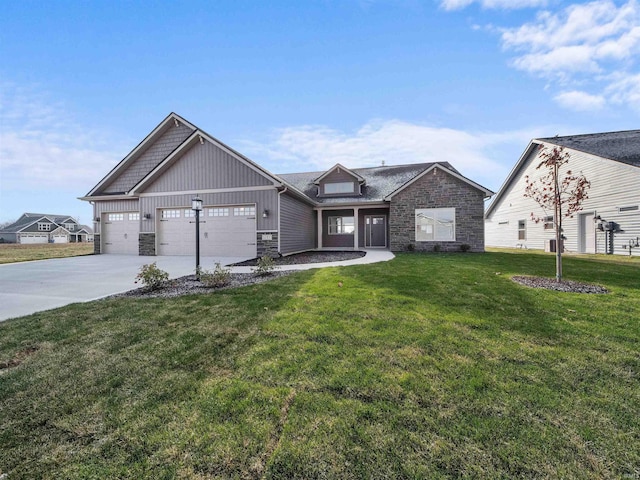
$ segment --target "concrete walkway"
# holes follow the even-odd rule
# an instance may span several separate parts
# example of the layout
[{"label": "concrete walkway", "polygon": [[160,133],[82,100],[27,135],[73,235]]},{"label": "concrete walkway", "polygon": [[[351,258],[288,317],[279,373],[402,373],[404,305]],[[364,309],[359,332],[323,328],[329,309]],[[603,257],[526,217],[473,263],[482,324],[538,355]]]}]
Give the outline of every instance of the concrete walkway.
[{"label": "concrete walkway", "polygon": [[[86,302],[140,287],[134,281],[142,265],[156,262],[159,268],[169,273],[171,279],[195,273],[195,258],[188,256],[167,256],[149,257],[111,254],[109,255],[93,255],[7,264],[0,264],[0,321],[26,315],[79,302]],[[304,270],[308,269],[373,263],[390,260],[395,257],[391,252],[378,250],[368,250],[364,257],[345,261],[308,264],[276,266],[282,270]],[[201,266],[208,270],[213,269],[216,262],[227,265],[244,261],[247,257],[202,257]],[[233,273],[250,273],[252,267],[230,267]]]}]

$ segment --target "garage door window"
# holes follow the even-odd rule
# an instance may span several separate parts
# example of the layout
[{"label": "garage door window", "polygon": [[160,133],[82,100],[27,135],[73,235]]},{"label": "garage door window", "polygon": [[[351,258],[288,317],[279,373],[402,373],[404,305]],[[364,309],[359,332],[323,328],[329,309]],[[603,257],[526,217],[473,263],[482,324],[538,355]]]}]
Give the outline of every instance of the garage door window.
[{"label": "garage door window", "polygon": [[191,209],[185,209],[184,212],[184,217],[187,218],[195,217],[195,211]]},{"label": "garage door window", "polygon": [[129,213],[128,216],[129,220],[132,221],[139,221],[140,219],[140,214],[138,213]]},{"label": "garage door window", "polygon": [[162,218],[180,218],[180,210],[163,210],[162,213]]},{"label": "garage door window", "polygon": [[255,208],[256,207],[253,206],[249,207],[234,207],[234,216],[255,216]]},{"label": "garage door window", "polygon": [[209,211],[209,216],[212,217],[225,217],[229,216],[229,208],[210,208]]},{"label": "garage door window", "polygon": [[112,222],[115,221],[124,221],[124,214],[122,213],[112,213],[108,215],[108,221]]}]

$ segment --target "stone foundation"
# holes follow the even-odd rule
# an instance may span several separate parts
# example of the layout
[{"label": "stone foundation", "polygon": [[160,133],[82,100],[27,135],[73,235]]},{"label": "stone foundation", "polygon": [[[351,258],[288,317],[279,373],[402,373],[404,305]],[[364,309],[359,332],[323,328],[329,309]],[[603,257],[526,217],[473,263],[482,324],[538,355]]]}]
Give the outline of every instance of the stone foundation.
[{"label": "stone foundation", "polygon": [[100,234],[94,234],[94,241],[93,239],[94,247],[94,254],[101,254]]},{"label": "stone foundation", "polygon": [[258,232],[256,246],[257,244],[257,256],[261,257],[268,254],[272,257],[277,257],[279,252],[278,251],[278,232],[275,231],[271,232]]},{"label": "stone foundation", "polygon": [[139,256],[156,256],[155,245],[155,233],[139,233]]}]

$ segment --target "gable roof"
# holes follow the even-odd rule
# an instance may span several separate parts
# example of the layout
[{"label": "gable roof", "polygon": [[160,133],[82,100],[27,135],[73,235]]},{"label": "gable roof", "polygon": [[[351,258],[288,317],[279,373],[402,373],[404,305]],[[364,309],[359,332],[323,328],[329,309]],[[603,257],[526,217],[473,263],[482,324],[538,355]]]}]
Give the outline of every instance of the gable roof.
[{"label": "gable roof", "polygon": [[437,166],[460,179],[483,191],[488,195],[493,195],[491,191],[467,179],[458,172],[447,162],[431,162],[425,163],[352,169],[350,171],[362,178],[364,182],[361,196],[327,197],[318,197],[316,181],[323,172],[310,172],[281,174],[277,175],[288,185],[292,185],[318,204],[343,204],[384,202],[418,178],[423,174]]},{"label": "gable roof", "polygon": [[355,178],[361,183],[365,182],[365,179],[353,170],[349,169],[345,167],[339,163],[338,163],[329,169],[320,176],[315,179],[314,183],[319,184],[321,180],[337,169],[341,169],[351,175]]},{"label": "gable roof", "polygon": [[546,143],[560,146],[592,155],[633,166],[640,167],[640,130],[628,130],[630,131],[609,132],[590,134],[551,137],[532,139],[508,175],[491,204],[485,212],[485,218],[489,217],[502,199],[506,192],[525,166],[526,161],[534,150],[540,148],[540,145]]},{"label": "gable roof", "polygon": [[151,145],[159,136],[163,134],[170,124],[178,125],[180,123],[195,131],[198,128],[172,111],[154,130],[150,133],[122,160],[89,191],[85,197],[93,196],[97,192],[104,186],[113,180],[141,155],[147,147]]},{"label": "gable roof", "polygon": [[575,135],[559,137],[542,138],[536,139],[540,141],[557,145],[562,146],[608,159],[613,160],[634,166],[640,167],[640,130],[623,131]]},{"label": "gable roof", "polygon": [[9,233],[17,233],[30,226],[45,219],[52,224],[60,224],[69,219],[72,219],[76,223],[77,223],[73,217],[64,215],[58,215],[35,213],[25,213],[15,222],[2,229],[2,232]]}]

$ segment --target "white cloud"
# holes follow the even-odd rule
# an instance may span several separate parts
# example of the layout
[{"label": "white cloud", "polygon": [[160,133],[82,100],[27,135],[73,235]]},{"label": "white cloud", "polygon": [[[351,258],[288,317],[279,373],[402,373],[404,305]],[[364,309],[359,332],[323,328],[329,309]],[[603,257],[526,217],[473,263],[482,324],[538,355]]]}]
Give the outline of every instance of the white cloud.
[{"label": "white cloud", "polygon": [[85,193],[99,178],[102,172],[108,171],[108,166],[113,164],[120,154],[114,152],[114,146],[98,131],[90,131],[74,122],[68,108],[61,104],[49,100],[47,96],[34,87],[20,87],[5,82],[0,87],[0,156],[0,175],[4,190],[23,188],[58,189],[74,190],[79,195]]},{"label": "white cloud", "polygon": [[[505,176],[520,152],[531,138],[542,132],[527,130],[500,133],[482,132],[468,132],[447,128],[413,124],[397,120],[371,121],[354,132],[344,132],[324,126],[302,126],[279,129],[263,142],[243,141],[241,150],[275,173],[287,173],[301,171],[322,171],[338,163],[351,168],[378,166],[383,160],[388,165],[395,165],[437,161],[450,163],[463,174],[490,188],[499,186],[498,182]],[[505,156],[505,145],[510,153]]]},{"label": "white cloud", "polygon": [[547,5],[547,0],[442,0],[440,3],[441,7],[447,10],[457,10],[465,8],[474,3],[479,3],[483,9],[515,9],[531,7],[542,7]]},{"label": "white cloud", "polygon": [[594,111],[603,108],[606,102],[605,98],[600,95],[593,95],[581,91],[573,90],[560,93],[554,97],[554,100],[563,107],[571,110],[580,111]]},{"label": "white cloud", "polygon": [[611,76],[611,82],[605,91],[612,103],[618,104],[629,105],[640,112],[640,74],[628,75],[617,73]]}]

